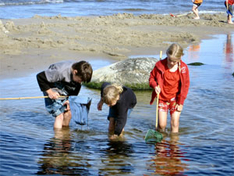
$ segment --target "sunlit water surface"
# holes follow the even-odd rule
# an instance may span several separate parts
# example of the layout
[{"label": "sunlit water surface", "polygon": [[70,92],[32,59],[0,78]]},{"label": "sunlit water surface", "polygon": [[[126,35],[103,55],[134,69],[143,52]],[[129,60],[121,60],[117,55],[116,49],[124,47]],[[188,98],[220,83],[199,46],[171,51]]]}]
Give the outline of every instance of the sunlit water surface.
[{"label": "sunlit water surface", "polygon": [[[43,99],[20,100],[12,100],[0,101],[1,118],[0,131],[0,175],[36,175],[47,174],[68,175],[72,174],[77,175],[167,175],[221,175],[225,176],[234,174],[234,137],[234,117],[234,79],[232,75],[234,71],[233,52],[234,35],[220,35],[210,40],[205,40],[198,45],[193,45],[186,49],[184,59],[185,63],[198,62],[204,62],[204,66],[189,66],[190,71],[191,85],[180,120],[180,134],[176,138],[166,135],[161,143],[156,144],[145,144],[144,137],[148,129],[154,129],[155,119],[155,105],[149,105],[151,91],[136,92],[138,103],[127,122],[123,141],[109,142],[107,135],[108,122],[106,118],[108,107],[104,106],[102,111],[97,111],[96,107],[100,95],[100,91],[82,87],[81,95],[87,95],[93,98],[89,118],[88,126],[77,126],[72,120],[70,128],[57,132],[53,130],[54,119],[45,111]],[[26,77],[0,80],[0,97],[29,97],[42,95],[38,87],[35,77],[36,73]],[[111,64],[113,61],[90,61],[95,69]],[[170,132],[170,126],[168,121],[167,131]]]}]

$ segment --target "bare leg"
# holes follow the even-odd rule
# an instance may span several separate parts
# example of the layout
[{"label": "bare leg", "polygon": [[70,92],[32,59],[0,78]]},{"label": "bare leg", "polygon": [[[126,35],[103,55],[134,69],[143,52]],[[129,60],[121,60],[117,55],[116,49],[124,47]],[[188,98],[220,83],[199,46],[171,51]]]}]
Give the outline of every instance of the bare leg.
[{"label": "bare leg", "polygon": [[54,127],[54,129],[60,129],[64,126],[67,126],[65,127],[69,126],[69,125],[71,118],[71,113],[70,111],[66,111],[66,112],[60,114],[60,115],[55,118]]},{"label": "bare leg", "polygon": [[228,14],[227,20],[228,22],[228,24],[233,24],[232,20],[232,16]]},{"label": "bare leg", "polygon": [[109,120],[109,128],[108,129],[109,135],[113,135],[114,134],[115,126],[115,122],[114,118],[110,117]]},{"label": "bare leg", "polygon": [[121,134],[118,136],[123,137],[124,132],[124,128],[123,127]]},{"label": "bare leg", "polygon": [[54,135],[56,139],[62,139],[63,135],[62,129],[55,128],[54,130],[54,134],[56,135]]},{"label": "bare leg", "polygon": [[122,129],[121,134],[119,136],[115,135],[114,134],[116,124],[115,119],[110,117],[109,120],[109,126],[108,130],[109,134],[109,138],[112,140],[119,139],[122,137],[123,137],[124,129]]},{"label": "bare leg", "polygon": [[70,134],[71,136],[70,132],[70,128],[68,127],[66,128],[58,129],[54,129],[54,137],[57,139],[65,139],[65,140],[70,138]]},{"label": "bare leg", "polygon": [[55,118],[54,127],[56,129],[61,129],[63,124],[64,114],[62,113]]},{"label": "bare leg", "polygon": [[178,133],[179,131],[179,121],[181,112],[176,111],[172,114],[171,119],[171,132],[174,133]]},{"label": "bare leg", "polygon": [[170,138],[171,136],[171,142],[173,143],[177,143],[177,142],[179,139],[179,133],[171,133]]},{"label": "bare leg", "polygon": [[70,121],[72,117],[71,115],[71,111],[70,110],[65,112],[64,113],[63,126],[67,126],[65,127],[69,126]]},{"label": "bare leg", "polygon": [[195,15],[194,19],[200,19],[198,12],[198,7],[195,5],[194,4],[192,10]]},{"label": "bare leg", "polygon": [[159,126],[158,127],[160,131],[165,131],[165,130],[167,123],[167,112],[159,111]]}]

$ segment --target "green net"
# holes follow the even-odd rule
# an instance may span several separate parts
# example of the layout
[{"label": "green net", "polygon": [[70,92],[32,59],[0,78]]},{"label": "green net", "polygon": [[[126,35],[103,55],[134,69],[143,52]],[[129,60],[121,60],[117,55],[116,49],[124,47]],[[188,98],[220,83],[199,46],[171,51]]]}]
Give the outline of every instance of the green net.
[{"label": "green net", "polygon": [[148,143],[156,143],[161,142],[161,141],[163,138],[162,134],[159,132],[151,129],[149,130],[148,130],[145,136],[145,142]]}]

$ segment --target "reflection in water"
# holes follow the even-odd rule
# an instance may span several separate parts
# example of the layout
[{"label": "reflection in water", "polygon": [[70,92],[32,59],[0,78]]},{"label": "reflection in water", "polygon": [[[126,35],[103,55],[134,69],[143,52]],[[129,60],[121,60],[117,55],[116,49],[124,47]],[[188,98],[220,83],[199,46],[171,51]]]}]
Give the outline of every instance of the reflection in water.
[{"label": "reflection in water", "polygon": [[224,51],[225,59],[224,63],[225,61],[225,65],[227,68],[231,68],[232,63],[234,59],[234,46],[232,42],[232,36],[231,34],[227,34],[226,44],[225,42],[224,45]]},{"label": "reflection in water", "polygon": [[103,165],[102,168],[99,169],[99,175],[123,175],[131,173],[134,173],[134,166],[132,166],[132,162],[129,157],[134,153],[133,147],[132,144],[130,144],[124,141],[110,141],[108,144],[107,150],[106,148],[105,151],[105,157],[104,155],[101,159]]},{"label": "reflection in water", "polygon": [[55,135],[49,142],[44,145],[44,150],[41,158],[38,163],[40,164],[39,170],[36,174],[47,174],[78,175],[89,175],[89,171],[86,168],[88,165],[82,163],[82,159],[78,156],[74,156],[72,152],[72,142],[71,138],[70,129],[68,128],[64,128],[60,130],[55,130]]},{"label": "reflection in water", "polygon": [[178,175],[182,176],[187,169],[188,171],[188,165],[184,163],[181,161],[184,157],[184,153],[180,150],[178,140],[179,140],[179,136],[177,135],[172,135],[170,141],[164,140],[160,142],[162,143],[157,143],[155,146],[156,156],[153,157],[150,162],[150,169],[154,171],[154,174],[167,175]]},{"label": "reflection in water", "polygon": [[190,45],[188,51],[188,59],[191,63],[192,62],[199,60],[200,55],[199,51],[200,53],[200,44],[193,44],[195,45]]}]

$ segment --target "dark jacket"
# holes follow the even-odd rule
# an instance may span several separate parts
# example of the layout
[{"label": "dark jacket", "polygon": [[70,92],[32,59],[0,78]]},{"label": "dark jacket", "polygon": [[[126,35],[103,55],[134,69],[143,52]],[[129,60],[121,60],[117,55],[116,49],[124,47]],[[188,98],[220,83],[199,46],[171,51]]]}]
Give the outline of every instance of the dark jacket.
[{"label": "dark jacket", "polygon": [[70,61],[64,61],[62,62],[61,62],[50,65],[48,69],[37,74],[37,79],[40,89],[44,92],[51,88],[57,88],[62,90],[62,91],[67,93],[67,95],[78,95],[79,92],[82,84],[74,82],[72,78],[71,67],[73,63]]}]

